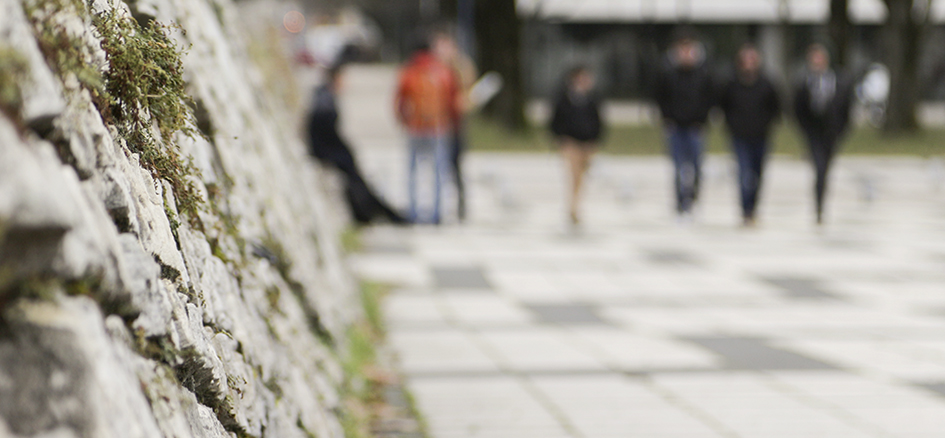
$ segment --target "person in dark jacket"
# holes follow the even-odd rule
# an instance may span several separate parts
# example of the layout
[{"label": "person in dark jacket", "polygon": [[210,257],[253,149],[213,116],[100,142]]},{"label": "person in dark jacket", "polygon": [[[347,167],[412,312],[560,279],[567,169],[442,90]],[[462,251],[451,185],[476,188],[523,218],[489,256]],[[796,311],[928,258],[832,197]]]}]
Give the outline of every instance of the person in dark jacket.
[{"label": "person in dark jacket", "polygon": [[656,90],[656,97],[667,133],[670,154],[674,163],[677,200],[676,208],[681,220],[691,219],[692,209],[698,196],[701,173],[701,162],[704,139],[703,130],[708,118],[708,114],[714,103],[714,86],[712,77],[706,65],[705,48],[689,34],[682,34],[670,49],[668,66],[659,78]]},{"label": "person in dark jacket", "polygon": [[719,105],[725,114],[726,124],[731,137],[733,151],[737,159],[743,223],[747,227],[754,226],[758,196],[768,149],[771,128],[780,115],[780,100],[776,88],[761,69],[761,54],[754,45],[746,44],[739,50],[736,60],[735,73],[722,89],[720,94]]},{"label": "person in dark jacket", "polygon": [[393,223],[402,224],[407,222],[403,217],[375,195],[363,178],[356,161],[347,143],[340,135],[338,131],[339,116],[336,103],[336,96],[341,86],[342,65],[327,70],[325,83],[316,90],[314,100],[307,124],[309,138],[310,154],[324,164],[338,169],[345,176],[345,196],[353,217],[360,224],[366,224],[379,217],[385,218]]},{"label": "person in dark jacket", "polygon": [[827,185],[829,168],[838,149],[838,145],[848,126],[852,99],[852,85],[850,81],[830,68],[829,54],[825,47],[819,44],[814,44],[807,51],[807,70],[797,87],[794,101],[796,118],[806,138],[815,172],[815,197],[816,221],[818,225],[823,223],[824,202]]},{"label": "person in dark jacket", "polygon": [[580,221],[578,210],[580,195],[584,177],[593,156],[598,148],[603,129],[599,108],[600,104],[599,99],[594,91],[595,79],[593,73],[585,66],[579,66],[572,69],[568,74],[565,82],[555,100],[550,129],[557,141],[569,172],[570,180],[569,216],[572,224],[577,225]]}]

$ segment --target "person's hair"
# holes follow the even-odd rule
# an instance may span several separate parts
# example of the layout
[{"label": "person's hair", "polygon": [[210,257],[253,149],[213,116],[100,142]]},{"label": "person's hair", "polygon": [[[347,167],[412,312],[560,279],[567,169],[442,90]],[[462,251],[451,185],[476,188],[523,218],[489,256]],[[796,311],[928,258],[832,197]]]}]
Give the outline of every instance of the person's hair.
[{"label": "person's hair", "polygon": [[431,47],[432,35],[430,29],[424,27],[413,32],[409,39],[409,53],[415,53],[423,51],[429,51]]},{"label": "person's hair", "polygon": [[762,56],[761,52],[757,45],[751,42],[746,42],[741,45],[736,53],[735,58],[736,64],[740,63],[742,53],[748,51],[752,51],[756,53],[760,56]]},{"label": "person's hair", "polygon": [[456,26],[449,22],[441,21],[431,25],[428,32],[428,36],[431,42],[437,38],[442,37],[446,38],[455,39],[456,37]]},{"label": "person's hair", "polygon": [[741,53],[745,51],[751,50],[759,53],[760,55],[760,49],[759,51],[758,46],[751,42],[744,42],[739,48],[737,53]]},{"label": "person's hair", "polygon": [[821,52],[825,54],[828,58],[832,57],[830,51],[824,43],[816,42],[809,45],[805,54],[809,55],[815,52]]},{"label": "person's hair", "polygon": [[573,82],[576,78],[582,74],[586,73],[590,73],[591,71],[588,65],[584,64],[579,64],[571,67],[568,71],[566,77],[568,83]]},{"label": "person's hair", "polygon": [[696,29],[690,25],[684,25],[677,28],[673,31],[673,35],[672,40],[674,45],[679,44],[683,42],[693,43],[697,43],[699,39],[698,33]]}]

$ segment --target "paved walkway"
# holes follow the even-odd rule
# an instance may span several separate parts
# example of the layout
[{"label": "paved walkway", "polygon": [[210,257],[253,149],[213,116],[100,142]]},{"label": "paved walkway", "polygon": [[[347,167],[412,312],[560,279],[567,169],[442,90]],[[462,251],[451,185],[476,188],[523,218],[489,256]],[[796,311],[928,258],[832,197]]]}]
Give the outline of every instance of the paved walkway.
[{"label": "paved walkway", "polygon": [[[554,155],[472,154],[467,162],[473,215],[468,224],[402,229],[379,227],[364,232],[365,252],[352,257],[352,267],[365,278],[396,285],[385,303],[390,343],[433,438],[474,437],[671,437],[675,438],[750,437],[945,437],[945,201],[940,164],[904,159],[842,159],[835,173],[827,227],[819,231],[811,225],[810,172],[804,162],[774,160],[762,204],[760,229],[738,230],[736,196],[728,159],[712,158],[697,224],[678,226],[671,215],[669,167],[665,159],[600,157],[591,172],[584,227],[575,233],[565,225],[562,166]],[[371,84],[383,93],[390,71],[369,69],[352,72],[347,122],[373,180],[395,203],[403,203],[405,161],[397,134],[380,111],[356,110],[378,99],[355,92],[358,83]]]}]

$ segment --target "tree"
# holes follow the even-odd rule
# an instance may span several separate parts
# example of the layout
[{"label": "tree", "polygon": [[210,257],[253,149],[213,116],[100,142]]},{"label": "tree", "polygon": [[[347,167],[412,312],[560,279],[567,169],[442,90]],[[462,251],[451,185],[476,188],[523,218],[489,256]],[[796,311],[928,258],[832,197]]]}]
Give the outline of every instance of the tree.
[{"label": "tree", "polygon": [[458,0],[439,0],[440,15],[448,19],[452,19],[457,16],[458,10]]},{"label": "tree", "polygon": [[522,23],[517,14],[515,0],[476,0],[474,10],[475,36],[478,58],[478,66],[481,71],[495,71],[501,74],[504,80],[504,87],[491,103],[484,110],[485,115],[516,131],[526,127],[525,111],[525,100],[520,53]]},{"label": "tree", "polygon": [[848,10],[849,0],[830,0],[830,16],[828,24],[828,33],[832,43],[835,47],[835,63],[841,67],[846,66],[848,59],[848,51],[851,33],[853,28],[849,17]]},{"label": "tree", "polygon": [[[887,20],[883,28],[884,54],[885,62],[890,71],[891,81],[890,93],[883,130],[889,134],[898,134],[917,131],[918,127],[916,109],[919,99],[918,62],[921,41],[927,22],[927,17],[930,0],[884,0],[888,10]],[[926,16],[914,13],[924,11]]]}]

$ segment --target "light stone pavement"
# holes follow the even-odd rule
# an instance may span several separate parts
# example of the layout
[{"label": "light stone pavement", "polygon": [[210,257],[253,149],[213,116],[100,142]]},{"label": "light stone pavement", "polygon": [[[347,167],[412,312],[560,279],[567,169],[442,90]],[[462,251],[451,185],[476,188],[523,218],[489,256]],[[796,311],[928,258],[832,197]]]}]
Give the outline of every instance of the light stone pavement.
[{"label": "light stone pavement", "polygon": [[[883,437],[945,437],[945,194],[940,163],[915,159],[841,158],[833,176],[827,227],[812,227],[811,172],[803,161],[778,158],[771,163],[757,230],[739,230],[732,167],[727,157],[711,157],[697,222],[689,227],[676,224],[671,213],[670,166],[664,158],[597,157],[587,189],[584,225],[576,232],[565,225],[563,166],[553,154],[471,154],[466,162],[472,215],[467,223],[406,228],[376,227],[364,231],[364,251],[351,257],[351,265],[363,278],[396,286],[384,302],[390,345],[433,438],[484,437],[672,437],[676,438]],[[401,137],[389,119],[391,69],[361,67],[351,72],[345,106],[346,128],[373,183],[397,205],[404,206],[406,164]]]}]

